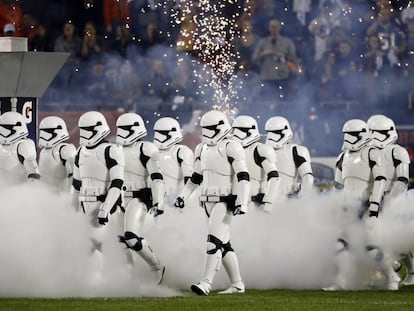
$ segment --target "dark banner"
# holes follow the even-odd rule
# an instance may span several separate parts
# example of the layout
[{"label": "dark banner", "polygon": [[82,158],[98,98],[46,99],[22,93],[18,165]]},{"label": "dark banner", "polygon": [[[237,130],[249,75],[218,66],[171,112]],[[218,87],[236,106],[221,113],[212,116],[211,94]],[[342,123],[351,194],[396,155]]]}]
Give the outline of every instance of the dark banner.
[{"label": "dark banner", "polygon": [[37,98],[19,97],[21,98],[9,97],[0,97],[0,114],[10,111],[15,111],[20,113],[24,116],[26,120],[29,133],[29,138],[33,139],[37,145]]}]

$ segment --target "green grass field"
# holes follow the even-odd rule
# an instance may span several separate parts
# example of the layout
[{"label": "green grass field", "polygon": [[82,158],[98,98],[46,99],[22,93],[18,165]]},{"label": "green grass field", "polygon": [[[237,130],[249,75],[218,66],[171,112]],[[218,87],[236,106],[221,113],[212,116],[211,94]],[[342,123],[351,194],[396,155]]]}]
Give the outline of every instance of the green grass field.
[{"label": "green grass field", "polygon": [[27,299],[21,298],[0,300],[0,310],[43,310],[47,311],[76,310],[92,310],[96,311],[113,310],[143,310],[147,311],[156,310],[202,311],[206,310],[213,311],[227,310],[248,311],[276,310],[281,311],[289,311],[304,310],[308,311],[329,310],[356,310],[360,311],[371,310],[375,311],[384,310],[390,311],[399,310],[414,310],[414,286],[402,288],[398,291],[339,291],[335,292],[287,290],[268,290],[264,291],[254,290],[247,290],[245,294],[231,295],[221,295],[213,293],[208,296],[197,296],[187,292],[182,297],[164,298],[133,298],[101,299]]}]

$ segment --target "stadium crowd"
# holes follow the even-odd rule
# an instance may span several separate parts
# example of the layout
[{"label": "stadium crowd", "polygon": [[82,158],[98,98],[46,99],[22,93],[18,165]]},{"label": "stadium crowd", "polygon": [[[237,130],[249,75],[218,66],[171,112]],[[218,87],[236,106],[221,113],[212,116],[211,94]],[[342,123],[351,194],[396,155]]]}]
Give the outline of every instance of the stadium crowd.
[{"label": "stadium crowd", "polygon": [[[412,85],[414,81],[414,8],[410,0],[247,0],[223,1],[226,14],[236,19],[233,53],[235,83],[239,86],[233,100],[238,109],[248,114],[267,116],[279,112],[280,106],[288,118],[306,127],[309,121],[314,130],[305,132],[309,141],[314,136],[338,131],[344,120],[354,117],[365,118],[380,109],[401,124],[408,124],[407,113],[412,107]],[[137,111],[147,118],[155,111],[169,113],[176,109],[182,114],[195,109],[207,109],[211,107],[212,86],[205,84],[195,72],[200,66],[199,52],[193,43],[200,30],[197,21],[203,1],[155,0],[84,0],[58,1],[0,0],[0,28],[5,36],[27,36],[29,51],[69,52],[71,56],[41,99],[40,110],[63,110],[98,109]],[[339,122],[331,114],[340,111]],[[326,120],[325,115],[331,115],[330,121]],[[334,143],[335,154],[339,150]],[[311,152],[318,149],[310,146]]]}]

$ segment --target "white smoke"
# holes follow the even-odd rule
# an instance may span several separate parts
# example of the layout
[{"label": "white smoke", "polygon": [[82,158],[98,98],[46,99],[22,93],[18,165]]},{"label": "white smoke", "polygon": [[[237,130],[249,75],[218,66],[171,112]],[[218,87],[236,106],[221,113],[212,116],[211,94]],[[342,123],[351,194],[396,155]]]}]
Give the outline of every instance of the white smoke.
[{"label": "white smoke", "polygon": [[[108,297],[177,296],[188,290],[191,284],[201,279],[205,260],[207,230],[205,213],[198,205],[195,195],[181,212],[169,205],[165,207],[165,214],[155,221],[151,218],[147,220],[144,236],[167,269],[163,286],[156,286],[156,277],[143,260],[137,256],[134,266],[128,265],[123,245],[117,241],[117,235],[120,231],[120,221],[113,217],[105,228],[105,243],[102,251],[104,260],[103,272],[100,277],[97,273],[98,269],[90,252],[91,228],[84,215],[71,209],[69,195],[57,195],[41,183],[29,183],[18,186],[4,187],[0,194],[0,244],[1,248],[0,263],[0,297]],[[242,277],[248,289],[286,288],[295,289],[319,289],[330,284],[334,278],[336,260],[335,253],[338,234],[338,212],[342,205],[342,197],[335,194],[326,193],[304,198],[279,200],[270,214],[252,208],[246,215],[234,217],[231,241],[239,260]],[[388,207],[377,221],[375,228],[375,241],[388,253],[397,254],[414,249],[414,212],[412,206],[414,198],[411,193]],[[213,290],[225,288],[230,284],[224,269],[220,269],[213,284]],[[355,244],[365,239],[356,224],[350,231],[350,240]],[[355,257],[348,268],[356,272]],[[364,258],[366,252],[356,253]]]}]

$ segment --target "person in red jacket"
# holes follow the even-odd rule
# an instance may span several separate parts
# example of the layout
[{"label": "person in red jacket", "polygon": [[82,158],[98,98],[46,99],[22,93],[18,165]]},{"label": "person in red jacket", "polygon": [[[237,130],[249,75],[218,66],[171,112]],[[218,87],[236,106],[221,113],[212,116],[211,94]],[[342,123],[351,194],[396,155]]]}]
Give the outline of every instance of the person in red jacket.
[{"label": "person in red jacket", "polygon": [[121,24],[130,24],[130,8],[129,6],[130,0],[103,0],[103,11],[104,21],[107,33],[111,33],[115,31],[117,26]]}]

